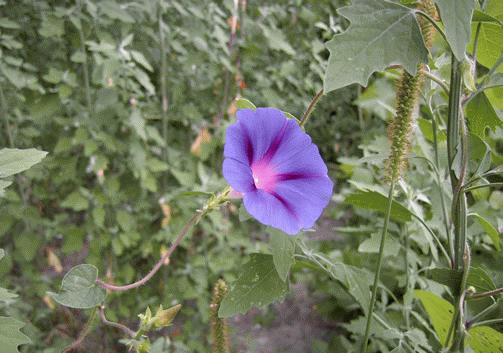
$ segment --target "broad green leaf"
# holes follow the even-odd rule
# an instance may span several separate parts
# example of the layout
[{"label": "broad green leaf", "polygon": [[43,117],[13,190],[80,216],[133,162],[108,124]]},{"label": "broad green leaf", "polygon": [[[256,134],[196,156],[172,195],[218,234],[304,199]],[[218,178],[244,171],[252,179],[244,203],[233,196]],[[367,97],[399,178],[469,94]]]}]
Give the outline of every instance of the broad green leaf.
[{"label": "broad green leaf", "polygon": [[430,292],[422,290],[415,290],[415,296],[420,300],[428,315],[434,329],[437,334],[441,344],[446,342],[448,332],[454,312],[452,304],[440,297]]},{"label": "broad green leaf", "polygon": [[[477,57],[477,62],[486,67],[487,68],[491,68],[497,61],[500,57],[503,47],[503,29],[498,23],[481,23],[478,40]],[[475,23],[472,27],[472,34],[470,43],[468,46],[468,50],[472,53],[475,35],[477,25]],[[503,66],[499,67],[498,72],[503,72]]]},{"label": "broad green leaf", "polygon": [[[373,233],[370,238],[366,239],[359,245],[358,250],[359,252],[368,253],[378,253],[380,244],[381,237],[381,233]],[[385,242],[384,251],[384,255],[387,256],[394,255],[398,255],[400,248],[400,242],[397,241],[389,236],[388,236]]]},{"label": "broad green leaf", "polygon": [[269,304],[284,297],[288,290],[287,284],[281,280],[275,268],[272,255],[262,254],[252,254],[249,262],[242,266],[240,276],[233,285],[230,291],[222,301],[219,310],[219,316],[225,318],[241,313],[245,313],[254,306],[261,307]]},{"label": "broad green leaf", "polygon": [[4,178],[21,172],[26,170],[38,163],[47,155],[47,152],[34,149],[16,149],[4,148],[0,150],[0,178]]},{"label": "broad green leaf", "polygon": [[278,274],[282,281],[286,281],[291,267],[295,261],[294,259],[295,245],[295,239],[279,231],[271,230],[270,233],[270,239],[271,253],[272,251],[274,265]]},{"label": "broad green leaf", "polygon": [[483,85],[483,89],[487,89],[492,88],[503,86],[503,73],[496,73],[491,76],[487,82]]},{"label": "broad green leaf", "polygon": [[13,318],[9,317],[0,317],[0,345],[2,353],[19,353],[18,346],[31,343],[31,339],[21,332],[20,329],[25,326],[25,324]]},{"label": "broad green leaf", "polygon": [[458,60],[460,61],[464,60],[465,56],[466,46],[470,40],[471,28],[471,21],[474,8],[475,5],[474,0],[434,0],[439,8],[442,21],[445,27],[445,33],[452,51]]},{"label": "broad green leaf", "polygon": [[335,35],[332,40],[327,43],[330,55],[324,81],[324,92],[328,92],[355,83],[366,86],[372,73],[383,70],[392,65],[402,65],[409,74],[416,74],[418,64],[427,62],[428,51],[425,46],[421,32],[413,10],[409,8],[390,1],[360,0],[354,0],[352,5],[339,9],[338,13],[348,19],[351,23],[349,27],[344,33]]},{"label": "broad green leaf", "polygon": [[487,0],[486,3],[486,12],[492,16],[500,20],[503,20],[503,2],[500,0]]},{"label": "broad green leaf", "polygon": [[59,293],[48,293],[54,300],[60,304],[71,308],[82,309],[87,309],[92,308],[100,304],[104,301],[106,295],[104,290],[96,284],[96,282],[98,275],[98,270],[95,266],[88,264],[82,264],[72,268],[63,278],[61,289]]},{"label": "broad green leaf", "polygon": [[[447,286],[453,291],[457,291],[461,283],[462,275],[462,271],[455,270],[447,268],[435,268],[428,271],[428,275],[432,280]],[[469,273],[467,280],[467,286],[473,286],[477,291],[481,292],[494,290],[496,287],[492,279],[486,271],[481,268],[475,267],[471,267]]]},{"label": "broad green leaf", "polygon": [[466,109],[466,114],[470,131],[481,138],[485,137],[485,132],[487,126],[495,133],[497,127],[503,128],[503,121],[498,115],[484,92],[480,92],[472,99],[468,102]]},{"label": "broad green leaf", "polygon": [[[428,141],[432,142],[434,141],[433,128],[431,120],[427,120],[423,118],[418,118],[417,121],[419,127],[424,136]],[[447,137],[445,132],[437,129],[437,142],[446,141]]]},{"label": "broad green leaf", "polygon": [[499,233],[497,229],[488,221],[483,217],[480,215],[476,213],[470,213],[469,216],[471,216],[475,217],[484,230],[490,238],[496,250],[499,251],[501,250],[501,245]]},{"label": "broad green leaf", "polygon": [[12,293],[7,290],[7,289],[0,287],[0,302],[3,301],[8,301],[18,297],[17,294]]},{"label": "broad green leaf", "polygon": [[[350,204],[356,207],[366,209],[377,211],[382,213],[386,213],[387,203],[388,197],[376,191],[365,191],[359,190],[346,197],[345,202]],[[405,222],[410,221],[412,217],[412,213],[405,207],[399,203],[393,200],[390,217],[395,221],[400,222]]]},{"label": "broad green leaf", "polygon": [[486,326],[479,326],[473,328],[469,330],[466,336],[465,341],[476,353],[499,353],[503,352],[503,334],[490,327]]},{"label": "broad green leaf", "polygon": [[497,18],[477,9],[475,9],[473,14],[472,21],[475,22],[490,22],[500,24],[498,25],[503,26],[503,22]]},{"label": "broad green leaf", "polygon": [[236,100],[236,105],[238,109],[249,109],[256,110],[256,106],[250,101],[244,98],[240,98]]},{"label": "broad green leaf", "polygon": [[1,180],[0,178],[0,197],[4,195],[4,192],[5,188],[6,188],[12,184],[12,182],[11,181]]},{"label": "broad green leaf", "polygon": [[335,263],[330,268],[334,278],[340,281],[346,288],[350,294],[359,304],[364,312],[367,314],[370,303],[370,291],[369,287],[371,282],[371,279],[366,271],[356,267],[342,263]]}]

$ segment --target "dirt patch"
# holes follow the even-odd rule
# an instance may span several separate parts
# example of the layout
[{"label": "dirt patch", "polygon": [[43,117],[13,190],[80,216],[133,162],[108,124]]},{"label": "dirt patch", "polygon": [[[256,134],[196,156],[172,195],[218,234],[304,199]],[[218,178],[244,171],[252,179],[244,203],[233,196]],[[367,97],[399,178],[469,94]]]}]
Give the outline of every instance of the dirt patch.
[{"label": "dirt patch", "polygon": [[263,310],[253,309],[246,314],[235,317],[229,321],[234,351],[246,353],[311,353],[313,343],[317,340],[325,341],[329,339],[336,323],[324,320],[313,307],[322,299],[312,297],[306,287],[302,284],[296,284],[291,287],[290,293],[285,301],[273,305]]}]

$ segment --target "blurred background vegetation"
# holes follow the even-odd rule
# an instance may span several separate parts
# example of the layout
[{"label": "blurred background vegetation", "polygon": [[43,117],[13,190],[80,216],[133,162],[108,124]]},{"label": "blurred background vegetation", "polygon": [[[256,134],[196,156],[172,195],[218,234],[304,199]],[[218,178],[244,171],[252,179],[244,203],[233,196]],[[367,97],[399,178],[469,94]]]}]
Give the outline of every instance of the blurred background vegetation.
[{"label": "blurred background vegetation", "polygon": [[[224,130],[235,119],[235,97],[246,97],[258,106],[275,106],[299,117],[321,86],[328,53],[323,44],[348,25],[334,13],[345,1],[322,0],[236,1],[156,1],[148,0],[0,1],[0,59],[1,147],[37,148],[50,152],[43,162],[17,178],[18,187],[11,187],[0,201],[0,246],[9,253],[0,263],[1,284],[20,294],[20,299],[4,308],[7,313],[29,323],[24,330],[34,343],[23,347],[22,352],[59,352],[79,335],[88,314],[56,305],[45,292],[57,290],[63,275],[73,266],[84,262],[96,265],[109,282],[127,283],[147,272],[203,198],[187,191],[215,192],[225,185],[221,172]],[[353,185],[373,185],[382,181],[382,164],[387,151],[385,123],[393,111],[395,73],[380,75],[364,93],[354,85],[323,97],[306,129],[322,152],[337,190],[333,205],[327,209],[315,232],[302,235],[312,248],[348,264],[373,269],[375,244],[372,235],[380,222],[367,211],[351,211],[342,201]],[[169,266],[148,285],[131,292],[112,294],[107,304],[109,318],[133,325],[147,306],[184,304],[172,327],[162,332],[171,338],[173,351],[208,352],[209,343],[209,306],[212,286],[221,277],[232,283],[248,253],[268,250],[265,228],[239,218],[239,205],[230,203],[222,212],[211,213],[175,253]],[[348,352],[362,322],[353,320],[362,314],[351,295],[324,273],[299,262],[294,269],[288,302],[229,321],[235,349],[299,352]],[[425,163],[417,160],[410,164],[416,174],[408,179],[422,193],[408,195],[411,207],[429,217],[440,218],[434,189],[429,188],[432,176],[424,172]],[[80,347],[81,352],[120,352],[126,349],[118,343],[120,333],[110,328],[97,327]],[[399,228],[393,229],[397,240],[389,252],[398,254],[383,279],[392,291],[404,291],[402,242]],[[410,260],[415,271],[428,264],[431,249],[420,226],[411,226],[415,251]],[[484,191],[480,197],[480,208],[491,212],[491,221],[497,225],[503,195]],[[495,269],[503,263],[501,256],[490,251],[492,242],[482,237],[474,261],[490,254],[490,266]],[[423,135],[419,137],[418,153],[429,148]],[[265,328],[268,341],[260,341],[260,328]],[[492,141],[495,147],[501,140],[501,129]],[[481,228],[473,225],[472,234],[481,233]],[[296,329],[280,326],[298,324]],[[306,336],[296,342],[299,332]]]}]

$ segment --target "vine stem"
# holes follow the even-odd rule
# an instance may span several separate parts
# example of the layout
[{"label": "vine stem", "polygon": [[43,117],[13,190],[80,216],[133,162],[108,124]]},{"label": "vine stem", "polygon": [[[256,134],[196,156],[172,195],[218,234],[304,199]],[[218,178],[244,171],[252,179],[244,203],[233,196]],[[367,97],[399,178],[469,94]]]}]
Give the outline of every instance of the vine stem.
[{"label": "vine stem", "polygon": [[96,316],[96,307],[92,312],[84,328],[81,332],[76,340],[71,344],[65,348],[63,350],[61,353],[66,353],[71,351],[81,345],[81,344],[89,333],[92,323],[93,323]]},{"label": "vine stem", "polygon": [[300,122],[299,121],[299,126],[302,127],[306,124],[316,105],[318,103],[324,92],[321,88],[313,98],[310,103],[303,116]]},{"label": "vine stem", "polygon": [[126,291],[132,289],[137,288],[143,285],[151,279],[159,270],[165,263],[169,263],[169,259],[173,252],[174,252],[190,229],[198,223],[201,219],[205,212],[198,210],[193,215],[180,231],[177,237],[171,246],[166,253],[164,253],[149,273],[139,280],[133,283],[126,285],[122,285],[118,286],[113,284],[106,283],[99,279],[96,280],[96,283],[101,287],[110,291]]},{"label": "vine stem", "polygon": [[105,313],[105,307],[100,305],[99,310],[99,316],[102,323],[108,326],[110,326],[119,329],[131,337],[135,337],[136,336],[136,332],[124,325],[119,323],[110,321],[106,318]]},{"label": "vine stem", "polygon": [[387,235],[391,211],[393,200],[393,194],[395,186],[395,181],[396,180],[392,179],[389,190],[387,206],[381,238],[379,249],[378,260],[373,283],[371,298],[367,315],[367,319],[364,337],[362,344],[361,353],[367,353],[370,330],[374,308],[376,301],[378,284],[380,280],[380,276],[381,270],[384,254],[384,248]]}]

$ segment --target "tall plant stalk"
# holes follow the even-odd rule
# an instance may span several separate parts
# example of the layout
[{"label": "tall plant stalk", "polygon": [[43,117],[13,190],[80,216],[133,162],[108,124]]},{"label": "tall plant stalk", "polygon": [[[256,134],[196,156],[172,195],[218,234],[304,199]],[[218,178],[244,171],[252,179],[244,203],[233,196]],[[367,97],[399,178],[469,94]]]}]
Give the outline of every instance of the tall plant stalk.
[{"label": "tall plant stalk", "polygon": [[385,242],[387,236],[390,217],[393,200],[393,194],[395,186],[395,182],[396,181],[392,180],[390,186],[388,195],[387,208],[384,220],[383,230],[382,231],[377,264],[374,279],[372,290],[371,298],[369,306],[367,315],[367,319],[364,337],[362,344],[361,353],[367,353],[369,336],[373,313],[374,307],[376,302],[378,285],[380,280],[380,276],[383,259]]},{"label": "tall plant stalk", "polygon": [[[448,126],[447,141],[451,183],[453,195],[453,198],[451,210],[454,228],[454,269],[464,272],[462,278],[467,278],[469,270],[469,265],[470,251],[466,244],[467,212],[467,201],[463,186],[465,180],[469,155],[466,126],[461,109],[462,81],[462,72],[461,63],[453,55],[452,58],[448,118]],[[463,320],[463,313],[466,285],[466,280],[462,280],[454,296],[455,310],[452,323],[453,333],[453,342],[450,348],[450,352],[457,352],[463,348],[465,328]],[[456,149],[460,154],[461,166],[457,176],[454,170],[453,165]]]},{"label": "tall plant stalk", "polygon": [[[163,158],[165,162],[167,162],[168,156],[168,135],[168,115],[167,115],[169,104],[168,96],[167,92],[166,73],[167,67],[166,56],[166,52],[164,30],[164,24],[162,18],[162,0],[158,4],[158,16],[159,34],[160,56],[161,63],[160,72],[159,77],[160,75],[161,103],[162,133],[162,137],[165,144],[165,148],[163,150]],[[167,173],[163,179],[163,191],[165,191],[167,181],[166,180]]]}]

